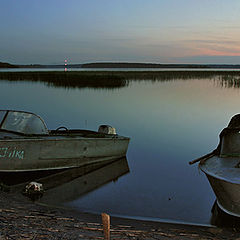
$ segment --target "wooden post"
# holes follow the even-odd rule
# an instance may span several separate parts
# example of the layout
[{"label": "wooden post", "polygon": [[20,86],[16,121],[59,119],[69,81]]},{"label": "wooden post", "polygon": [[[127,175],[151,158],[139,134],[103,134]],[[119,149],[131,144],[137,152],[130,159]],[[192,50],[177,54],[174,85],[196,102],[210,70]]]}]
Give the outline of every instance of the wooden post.
[{"label": "wooden post", "polygon": [[110,240],[110,216],[108,214],[104,213],[102,213],[101,216],[102,216],[103,230],[104,236],[104,240]]}]

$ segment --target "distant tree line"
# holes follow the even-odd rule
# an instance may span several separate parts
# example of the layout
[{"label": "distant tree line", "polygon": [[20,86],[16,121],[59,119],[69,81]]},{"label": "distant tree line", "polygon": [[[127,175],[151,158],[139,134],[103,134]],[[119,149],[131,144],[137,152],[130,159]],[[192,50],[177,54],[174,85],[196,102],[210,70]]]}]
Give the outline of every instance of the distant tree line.
[{"label": "distant tree line", "polygon": [[3,62],[0,62],[0,68],[18,68],[18,66],[16,65],[11,64]]},{"label": "distant tree line", "polygon": [[[157,69],[168,68],[172,69],[176,68],[183,69],[210,69],[217,68],[240,69],[240,64],[187,64],[169,64],[147,63],[139,63],[117,62],[98,62],[100,63],[96,63],[74,64],[69,64],[68,63],[67,68],[152,68]],[[52,65],[33,64],[21,65],[15,65],[8,63],[4,62],[0,62],[0,68],[65,68],[64,64]]]},{"label": "distant tree line", "polygon": [[117,63],[109,62],[102,62],[98,63],[90,63],[82,64],[81,68],[191,68],[189,69],[196,68],[240,68],[240,66],[239,64],[233,65],[235,64],[167,64],[147,63],[139,63],[115,62]]}]

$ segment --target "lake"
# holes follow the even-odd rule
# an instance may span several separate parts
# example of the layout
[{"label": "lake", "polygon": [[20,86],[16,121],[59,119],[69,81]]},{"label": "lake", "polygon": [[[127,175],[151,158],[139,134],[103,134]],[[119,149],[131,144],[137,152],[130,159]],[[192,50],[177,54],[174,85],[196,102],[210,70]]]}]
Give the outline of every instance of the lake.
[{"label": "lake", "polygon": [[0,81],[0,91],[1,109],[14,109],[34,112],[42,117],[50,129],[54,129],[60,126],[65,126],[69,128],[87,128],[95,131],[102,124],[108,124],[114,126],[120,135],[129,136],[131,140],[127,156],[127,162],[129,170],[116,180],[107,183],[91,192],[81,196],[77,196],[74,200],[59,203],[66,206],[73,207],[81,211],[98,213],[106,212],[111,215],[159,221],[184,222],[202,224],[211,224],[211,209],[215,200],[213,192],[204,174],[199,171],[197,165],[190,166],[188,162],[210,152],[217,146],[219,133],[228,123],[231,117],[239,112],[239,104],[240,88],[226,87],[217,79],[192,79],[184,80],[178,79],[170,81],[132,81],[124,87],[113,89],[72,88],[52,87],[39,82],[16,82]]}]

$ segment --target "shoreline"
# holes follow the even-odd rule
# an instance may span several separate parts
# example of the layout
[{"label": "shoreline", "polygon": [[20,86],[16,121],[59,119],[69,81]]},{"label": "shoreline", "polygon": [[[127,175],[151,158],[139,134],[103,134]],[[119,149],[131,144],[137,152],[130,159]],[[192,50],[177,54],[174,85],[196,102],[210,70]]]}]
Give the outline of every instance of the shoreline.
[{"label": "shoreline", "polygon": [[[21,194],[17,193],[11,193],[0,192],[0,217],[1,239],[18,239],[20,238],[31,239],[103,239],[101,215],[76,211],[70,208],[62,208],[33,202],[29,200]],[[159,222],[138,220],[111,216],[111,239],[207,239],[211,240],[216,239],[233,239],[240,238],[240,232],[237,232],[212,226],[205,226]]]},{"label": "shoreline", "polygon": [[64,64],[11,64],[7,62],[0,62],[0,68],[53,68],[51,67],[58,68],[63,68],[67,66],[68,66],[72,68],[110,68],[108,69],[115,68],[174,68],[187,68],[191,69],[192,68],[209,69],[214,68],[230,68],[228,69],[236,68],[240,68],[240,64],[228,64],[206,63],[171,63],[137,62],[125,62],[119,61],[113,62],[105,61],[100,61],[102,62],[79,63],[70,63],[64,62]]}]

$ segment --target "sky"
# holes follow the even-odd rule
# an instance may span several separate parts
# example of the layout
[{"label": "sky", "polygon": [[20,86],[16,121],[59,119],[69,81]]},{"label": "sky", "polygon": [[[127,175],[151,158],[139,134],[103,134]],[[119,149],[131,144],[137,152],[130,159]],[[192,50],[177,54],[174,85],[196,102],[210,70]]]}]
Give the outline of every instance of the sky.
[{"label": "sky", "polygon": [[240,0],[234,0],[64,0],[0,0],[0,62],[5,62],[21,64],[63,64],[65,59],[70,63],[106,62],[138,62],[161,63],[209,63],[240,64]]}]

